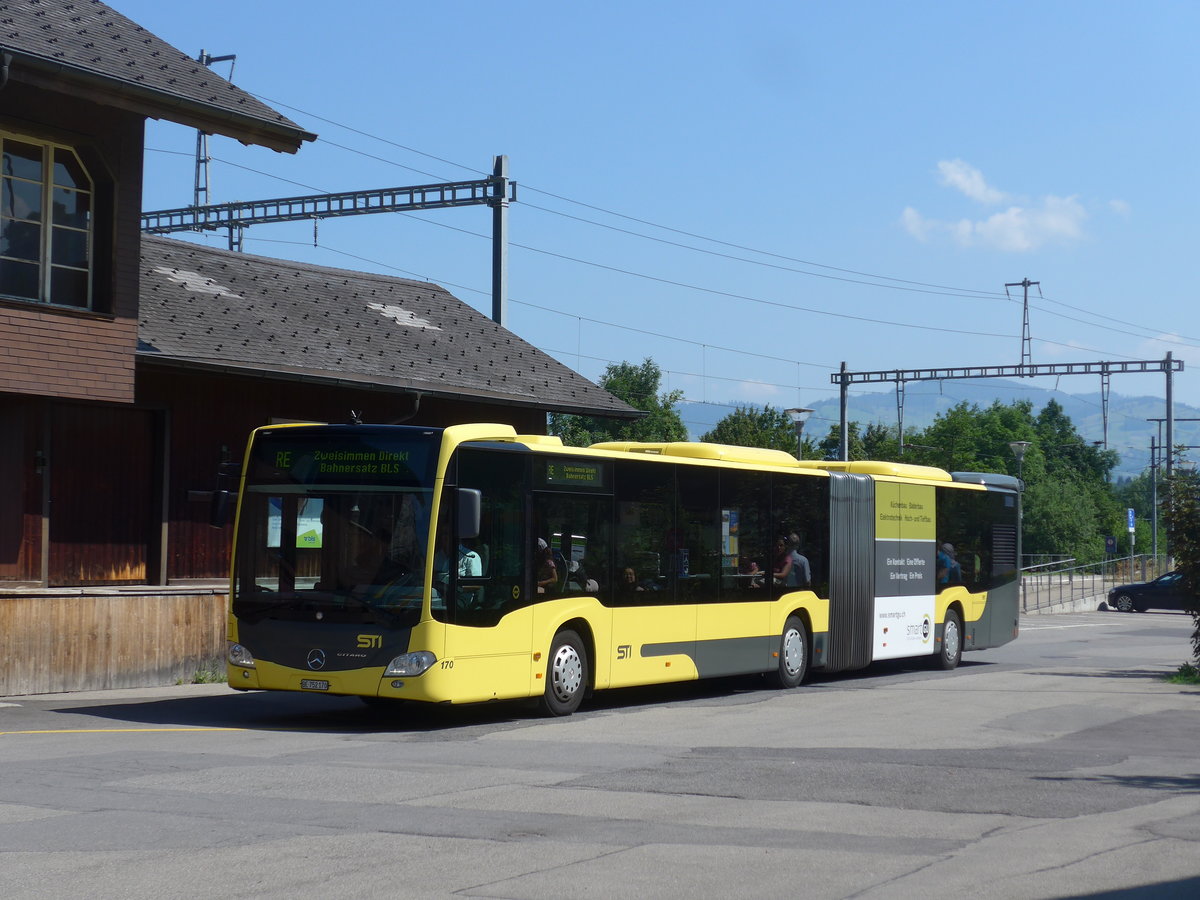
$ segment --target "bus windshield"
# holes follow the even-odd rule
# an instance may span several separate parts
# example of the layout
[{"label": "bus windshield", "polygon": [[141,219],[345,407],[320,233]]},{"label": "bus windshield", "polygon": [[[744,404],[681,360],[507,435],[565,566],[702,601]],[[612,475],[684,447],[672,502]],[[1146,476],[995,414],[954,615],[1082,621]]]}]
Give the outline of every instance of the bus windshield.
[{"label": "bus windshield", "polygon": [[251,451],[241,507],[233,599],[233,614],[250,622],[264,618],[335,623],[372,623],[384,627],[407,627],[418,622],[421,610],[432,497],[430,467],[436,458],[437,432],[393,429],[387,435],[368,427],[324,430],[315,436],[306,428],[268,429],[259,433]]},{"label": "bus windshield", "polygon": [[269,618],[371,623],[396,627],[416,624],[421,608],[431,491],[309,491],[289,493],[260,488],[248,489],[243,506],[233,612],[246,620]]}]

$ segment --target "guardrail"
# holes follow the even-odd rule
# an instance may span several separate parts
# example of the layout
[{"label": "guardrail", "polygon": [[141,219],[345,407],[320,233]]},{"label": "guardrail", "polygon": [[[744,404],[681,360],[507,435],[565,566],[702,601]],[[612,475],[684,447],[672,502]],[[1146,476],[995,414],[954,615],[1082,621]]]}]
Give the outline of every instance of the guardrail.
[{"label": "guardrail", "polygon": [[1093,609],[1106,599],[1108,590],[1117,585],[1150,580],[1169,571],[1167,557],[1142,554],[1129,557],[1116,558],[1093,564],[1054,568],[1058,563],[1042,563],[1022,568],[1021,573],[1022,612],[1041,611],[1094,602]]}]

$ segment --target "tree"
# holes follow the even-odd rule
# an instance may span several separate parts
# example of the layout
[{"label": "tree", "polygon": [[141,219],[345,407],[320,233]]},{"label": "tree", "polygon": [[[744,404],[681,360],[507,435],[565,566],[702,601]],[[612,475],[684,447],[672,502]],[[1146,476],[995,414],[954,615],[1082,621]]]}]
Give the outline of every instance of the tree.
[{"label": "tree", "polygon": [[[1107,480],[1118,456],[1083,440],[1059,404],[1051,400],[1035,417],[1031,401],[1020,400],[1006,405],[997,401],[986,408],[963,402],[938,415],[929,428],[913,433],[903,461],[922,463],[953,471],[999,472],[1021,476],[1025,482],[1023,543],[1025,553],[1068,556],[1082,564],[1104,559],[1104,536],[1124,527],[1122,514]],[[1030,445],[1022,463],[1018,463],[1009,445],[1012,441],[1027,441]]]},{"label": "tree", "polygon": [[[985,409],[964,401],[938,415],[926,429],[912,433],[906,440],[905,461],[936,466],[949,471],[969,471],[998,472],[1016,475],[1018,467],[1008,443],[1017,440],[1034,441],[1036,437],[1032,414],[1032,404],[1027,400],[1005,405],[997,401]],[[1028,481],[1042,471],[1040,461],[1035,454],[1025,460],[1023,473]]]},{"label": "tree", "polygon": [[[1152,469],[1147,469],[1136,476],[1122,479],[1112,486],[1112,494],[1115,499],[1117,520],[1107,533],[1116,536],[1126,533],[1127,527],[1124,510],[1131,508],[1135,510],[1135,531],[1136,547],[1151,548],[1154,542],[1153,518],[1157,507],[1157,493],[1155,483],[1158,474]],[[1118,545],[1124,547],[1126,539],[1118,538]]]},{"label": "tree", "polygon": [[1200,474],[1195,469],[1176,466],[1164,483],[1162,516],[1169,537],[1171,552],[1176,561],[1176,568],[1184,574],[1186,590],[1192,598],[1189,610],[1195,625],[1191,640],[1194,659],[1200,663]]},{"label": "tree", "polygon": [[[840,459],[840,425],[833,425],[825,437],[818,443],[817,447],[821,459],[831,461]],[[848,423],[848,454],[849,460],[863,460],[867,458],[860,433],[861,429],[860,423],[852,421]]]},{"label": "tree", "polygon": [[1090,492],[1080,479],[1072,477],[1039,479],[1028,485],[1024,497],[1023,547],[1026,554],[1064,556],[1080,564],[1103,560],[1104,550],[1101,523],[1107,524],[1093,502]]},{"label": "tree", "polygon": [[[795,455],[797,451],[797,441],[794,425],[786,413],[766,405],[761,409],[739,406],[731,413],[722,418],[712,430],[702,435],[701,440],[714,443],[782,450]],[[804,437],[801,458],[812,458],[816,456],[816,448],[809,438]]]},{"label": "tree", "polygon": [[[858,421],[850,421],[848,425],[848,453],[850,461],[875,460],[895,461],[899,459],[899,452],[895,429],[891,428],[880,423],[870,423],[864,428]],[[822,460],[838,460],[840,451],[840,425],[833,425],[824,439],[814,447]]]},{"label": "tree", "polygon": [[895,430],[880,423],[873,423],[868,425],[862,435],[862,445],[866,460],[899,460],[900,456],[898,443]]},{"label": "tree", "polygon": [[662,375],[660,367],[647,357],[640,365],[625,362],[608,365],[598,385],[631,406],[646,413],[645,417],[629,420],[551,413],[549,419],[549,432],[562,438],[565,445],[587,446],[593,443],[609,441],[664,442],[684,441],[688,439],[687,430],[676,407],[684,394],[680,389],[659,394]]}]

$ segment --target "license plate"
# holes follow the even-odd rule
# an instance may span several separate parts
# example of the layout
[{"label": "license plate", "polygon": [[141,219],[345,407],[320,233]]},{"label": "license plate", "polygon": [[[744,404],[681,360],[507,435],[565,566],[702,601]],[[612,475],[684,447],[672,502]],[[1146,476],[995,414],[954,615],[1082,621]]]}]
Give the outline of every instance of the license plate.
[{"label": "license plate", "polygon": [[330,687],[330,682],[326,680],[312,680],[306,679],[300,681],[300,687],[305,690],[328,691]]}]

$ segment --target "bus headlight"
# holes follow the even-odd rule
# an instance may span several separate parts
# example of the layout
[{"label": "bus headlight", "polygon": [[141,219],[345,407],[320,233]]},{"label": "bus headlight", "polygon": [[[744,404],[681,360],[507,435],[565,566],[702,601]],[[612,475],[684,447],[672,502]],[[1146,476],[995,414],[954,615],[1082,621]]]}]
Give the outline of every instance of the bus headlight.
[{"label": "bus headlight", "polygon": [[437,662],[437,657],[430,651],[417,651],[400,655],[392,660],[384,673],[384,677],[401,676],[418,676],[425,672]]},{"label": "bus headlight", "polygon": [[228,642],[227,647],[227,657],[230,664],[236,667],[247,668],[254,668],[256,664],[253,656],[248,649],[238,643],[232,642]]}]

